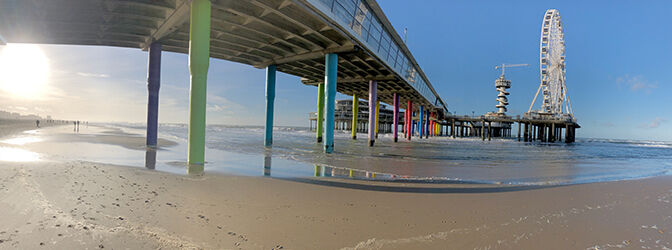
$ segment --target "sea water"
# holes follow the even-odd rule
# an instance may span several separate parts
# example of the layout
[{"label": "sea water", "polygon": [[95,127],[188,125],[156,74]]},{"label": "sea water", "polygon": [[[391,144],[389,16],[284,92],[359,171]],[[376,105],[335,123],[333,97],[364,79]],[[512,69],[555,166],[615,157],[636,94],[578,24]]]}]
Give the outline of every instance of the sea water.
[{"label": "sea water", "polygon": [[[206,130],[206,162],[205,172],[222,172],[247,175],[266,175],[283,177],[320,175],[325,176],[331,175],[371,177],[388,180],[451,181],[532,185],[545,184],[568,184],[633,179],[670,174],[672,169],[672,142],[576,138],[576,143],[519,142],[515,139],[495,139],[483,141],[479,138],[464,138],[432,137],[425,139],[413,137],[411,141],[401,138],[394,144],[391,134],[380,134],[374,146],[369,148],[367,134],[358,134],[358,140],[352,140],[349,131],[335,131],[334,154],[323,154],[323,144],[316,143],[315,132],[306,128],[288,127],[275,127],[273,133],[273,145],[271,149],[263,147],[264,127],[256,127],[209,125]],[[176,141],[179,145],[157,152],[158,165],[180,166],[186,161],[187,125],[161,124],[159,130],[160,137]],[[130,133],[144,134],[144,125],[115,124],[110,126],[121,128]],[[173,167],[172,171],[184,172]]]}]

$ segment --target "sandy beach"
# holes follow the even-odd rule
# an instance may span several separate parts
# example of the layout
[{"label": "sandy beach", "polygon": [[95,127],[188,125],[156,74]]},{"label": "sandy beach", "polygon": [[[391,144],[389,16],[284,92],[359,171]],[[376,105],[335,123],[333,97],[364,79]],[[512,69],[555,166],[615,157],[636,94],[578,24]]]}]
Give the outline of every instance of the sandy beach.
[{"label": "sandy beach", "polygon": [[[294,178],[250,177],[211,173],[193,176],[179,175],[131,166],[120,166],[81,161],[61,161],[47,160],[34,162],[0,162],[0,249],[91,249],[95,248],[118,249],[188,248],[211,249],[584,249],[637,248],[672,249],[672,176],[635,180],[560,186],[512,186],[506,185],[409,183],[322,178]],[[117,143],[129,145],[127,140],[103,140],[96,143]]]}]

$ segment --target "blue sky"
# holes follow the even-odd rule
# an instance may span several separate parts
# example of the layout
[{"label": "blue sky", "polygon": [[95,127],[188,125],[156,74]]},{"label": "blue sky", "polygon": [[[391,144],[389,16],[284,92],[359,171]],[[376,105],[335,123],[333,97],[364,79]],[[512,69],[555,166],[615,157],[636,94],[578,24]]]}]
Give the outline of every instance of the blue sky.
[{"label": "blue sky", "polygon": [[[580,137],[622,138],[672,140],[672,112],[669,108],[672,76],[672,26],[667,16],[672,8],[672,1],[509,1],[455,1],[423,0],[421,5],[399,0],[381,0],[379,3],[398,32],[408,27],[408,46],[436,89],[452,111],[460,114],[483,113],[495,110],[496,96],[494,81],[500,73],[493,66],[503,63],[529,63],[530,67],[510,69],[506,75],[512,82],[509,113],[515,115],[525,113],[539,84],[539,36],[542,16],[547,8],[559,8],[565,29],[567,64],[567,85],[575,114],[583,128],[578,132]],[[49,61],[49,98],[30,100],[1,98],[0,109],[26,113],[51,114],[57,118],[102,121],[145,122],[147,53],[136,49],[74,46],[40,45]],[[264,101],[264,71],[250,66],[212,59],[208,78],[208,123],[263,125]],[[159,121],[184,123],[187,118],[189,80],[186,54],[163,53]],[[316,88],[301,84],[299,78],[281,73],[278,77],[276,100],[276,125],[307,126],[307,113],[315,110]]]}]

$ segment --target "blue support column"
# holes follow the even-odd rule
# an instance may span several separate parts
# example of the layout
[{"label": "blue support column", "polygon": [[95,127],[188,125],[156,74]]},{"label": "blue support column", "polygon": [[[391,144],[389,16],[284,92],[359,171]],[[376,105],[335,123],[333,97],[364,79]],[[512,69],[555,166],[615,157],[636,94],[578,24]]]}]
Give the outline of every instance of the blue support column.
[{"label": "blue support column", "polygon": [[422,138],[423,136],[424,129],[423,122],[424,110],[424,106],[420,106],[419,116],[418,125],[418,129],[419,137]]},{"label": "blue support column", "polygon": [[332,153],[334,145],[333,139],[334,133],[335,99],[337,84],[337,82],[338,54],[327,54],[325,60],[325,79],[326,109],[324,151],[326,153]]},{"label": "blue support column", "polygon": [[154,42],[149,45],[148,72],[147,83],[148,91],[147,125],[146,140],[147,147],[155,148],[157,145],[158,123],[158,113],[160,81],[161,61],[161,55],[162,47],[160,43]]},{"label": "blue support column", "polygon": [[272,146],[273,136],[273,130],[274,108],[275,89],[276,75],[276,65],[271,65],[267,67],[266,74],[266,116],[265,131],[265,135],[264,146],[268,147]]}]

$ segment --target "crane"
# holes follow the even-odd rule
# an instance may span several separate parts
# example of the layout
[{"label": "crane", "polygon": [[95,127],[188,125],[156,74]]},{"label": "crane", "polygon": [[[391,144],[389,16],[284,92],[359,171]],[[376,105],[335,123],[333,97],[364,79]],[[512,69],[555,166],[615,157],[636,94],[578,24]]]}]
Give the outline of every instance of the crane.
[{"label": "crane", "polygon": [[501,68],[502,70],[502,76],[504,76],[505,72],[505,68],[510,67],[508,68],[515,67],[522,67],[529,66],[529,64],[501,64],[496,66],[495,69],[497,69]]}]

